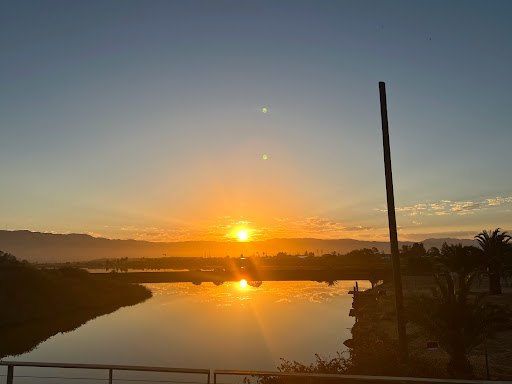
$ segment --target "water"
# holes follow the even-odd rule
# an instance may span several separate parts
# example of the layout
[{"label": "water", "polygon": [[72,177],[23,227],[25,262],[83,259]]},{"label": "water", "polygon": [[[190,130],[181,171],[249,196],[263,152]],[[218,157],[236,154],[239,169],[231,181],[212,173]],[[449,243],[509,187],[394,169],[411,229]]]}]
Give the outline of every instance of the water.
[{"label": "water", "polygon": [[[197,286],[190,283],[169,283],[147,284],[154,296],[145,302],[131,307],[122,308],[115,312],[92,320],[72,332],[56,335],[45,341],[32,351],[16,357],[6,357],[5,360],[103,364],[140,365],[195,368],[252,370],[275,370],[281,358],[308,363],[315,361],[315,352],[325,356],[335,356],[336,352],[346,350],[343,341],[351,337],[350,330],[355,320],[347,315],[352,305],[352,296],[347,293],[356,283],[352,281],[338,281],[334,287],[323,283],[299,281],[301,282],[265,282],[259,287],[243,287],[237,282],[227,282],[220,286],[207,282]],[[370,287],[370,282],[359,282],[360,290]],[[29,371],[17,367],[16,373]],[[45,369],[43,373],[48,374],[51,370]],[[71,376],[67,369],[66,376]]]}]

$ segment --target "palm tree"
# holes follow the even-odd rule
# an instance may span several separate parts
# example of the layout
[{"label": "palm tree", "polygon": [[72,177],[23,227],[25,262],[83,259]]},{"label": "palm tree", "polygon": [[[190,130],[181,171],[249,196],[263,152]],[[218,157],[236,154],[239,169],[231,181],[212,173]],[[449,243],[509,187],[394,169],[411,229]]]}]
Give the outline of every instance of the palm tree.
[{"label": "palm tree", "polygon": [[472,370],[468,357],[469,352],[483,341],[487,331],[494,324],[494,313],[484,305],[485,295],[470,295],[470,288],[476,273],[472,272],[462,278],[463,274],[461,270],[458,290],[450,273],[441,276],[435,275],[437,286],[433,291],[433,296],[419,298],[416,303],[418,307],[410,313],[411,320],[426,329],[430,335],[435,337],[439,341],[440,347],[449,354],[448,372],[458,378],[467,378],[471,376]]},{"label": "palm tree", "polygon": [[436,260],[440,263],[450,272],[458,272],[463,269],[466,275],[477,268],[477,248],[472,246],[464,246],[460,243],[455,245],[449,245],[445,242],[442,246],[439,257],[437,255]]},{"label": "palm tree", "polygon": [[479,249],[473,246],[464,246],[460,243],[455,245],[449,245],[445,242],[442,246],[440,253],[435,259],[442,265],[447,272],[453,273],[457,273],[459,284],[459,290],[463,288],[460,285],[465,281],[466,276],[477,269],[477,258]]},{"label": "palm tree", "polygon": [[507,232],[501,232],[499,227],[493,231],[489,231],[484,230],[479,234],[475,238],[479,244],[482,250],[482,264],[488,269],[489,279],[489,294],[502,294],[500,278],[504,273],[505,256],[511,255],[512,246],[509,242],[512,238]]}]

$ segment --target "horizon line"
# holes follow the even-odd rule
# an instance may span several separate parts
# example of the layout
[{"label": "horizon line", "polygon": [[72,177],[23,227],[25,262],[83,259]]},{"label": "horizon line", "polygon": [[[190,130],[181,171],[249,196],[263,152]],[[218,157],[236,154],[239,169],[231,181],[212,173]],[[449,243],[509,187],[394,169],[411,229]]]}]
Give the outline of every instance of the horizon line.
[{"label": "horizon line", "polygon": [[[275,240],[309,240],[332,241],[349,240],[351,241],[366,242],[389,243],[389,240],[365,240],[350,238],[327,238],[305,237],[277,237],[261,240],[257,240],[239,241],[234,239],[232,240],[188,240],[166,241],[154,241],[129,238],[110,238],[102,236],[95,236],[88,233],[78,233],[74,232],[66,233],[59,233],[51,231],[35,231],[27,229],[18,229],[14,230],[8,229],[2,229],[0,232],[26,232],[36,234],[43,234],[63,236],[71,236],[76,235],[89,237],[93,239],[99,239],[117,241],[133,241],[158,244],[159,243],[179,243],[202,242],[225,243],[260,243]],[[420,241],[404,240],[398,240],[402,243],[406,242],[409,243],[421,243],[425,241],[433,239],[437,240],[442,239],[465,240],[470,240],[474,241],[474,238],[458,237],[449,237],[429,237]]]}]

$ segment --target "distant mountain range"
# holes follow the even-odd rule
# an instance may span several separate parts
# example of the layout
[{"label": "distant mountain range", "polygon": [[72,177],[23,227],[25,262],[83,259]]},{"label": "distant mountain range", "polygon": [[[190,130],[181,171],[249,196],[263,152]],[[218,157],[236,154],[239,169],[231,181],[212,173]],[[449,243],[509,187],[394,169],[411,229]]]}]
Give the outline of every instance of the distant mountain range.
[{"label": "distant mountain range", "polygon": [[[137,258],[144,257],[151,258],[167,256],[192,257],[237,257],[242,254],[246,256],[267,254],[274,255],[280,252],[286,252],[290,254],[303,254],[307,251],[317,255],[335,252],[344,253],[357,249],[374,247],[386,253],[390,252],[388,242],[368,241],[345,239],[326,240],[309,238],[292,238],[247,242],[186,241],[182,242],[154,242],[131,240],[117,240],[93,237],[85,234],[58,234],[34,232],[25,230],[13,231],[0,230],[0,250],[14,255],[19,259],[25,259],[31,262],[53,262],[82,261],[107,258]],[[442,238],[440,239],[427,239],[422,242],[427,250],[432,247],[441,247],[444,242],[451,244],[460,243],[464,245],[475,245],[474,240],[464,239]],[[400,242],[400,246],[405,244],[410,245],[414,242]]]}]

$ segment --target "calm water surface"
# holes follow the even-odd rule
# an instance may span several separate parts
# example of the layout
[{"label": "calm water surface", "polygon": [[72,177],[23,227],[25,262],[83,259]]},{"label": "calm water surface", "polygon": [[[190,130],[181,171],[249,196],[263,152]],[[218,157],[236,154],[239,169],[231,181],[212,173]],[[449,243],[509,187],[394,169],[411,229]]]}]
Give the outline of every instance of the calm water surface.
[{"label": "calm water surface", "polygon": [[[281,358],[308,363],[314,361],[314,354],[319,353],[325,356],[334,356],[337,352],[346,350],[343,341],[351,337],[350,330],[355,320],[348,316],[352,303],[352,296],[348,294],[356,282],[350,281],[340,281],[334,286],[329,287],[326,283],[301,282],[265,282],[259,287],[241,287],[238,282],[227,282],[220,286],[207,282],[197,286],[190,283],[170,283],[146,284],[152,291],[154,296],[144,303],[121,309],[111,314],[95,318],[72,332],[56,335],[38,346],[35,350],[16,357],[7,357],[3,360],[112,364],[163,366],[174,367],[255,370],[275,370]],[[369,282],[358,282],[361,290],[371,286]]]}]

